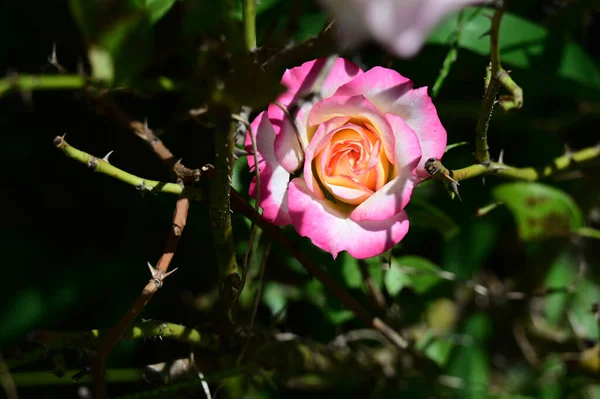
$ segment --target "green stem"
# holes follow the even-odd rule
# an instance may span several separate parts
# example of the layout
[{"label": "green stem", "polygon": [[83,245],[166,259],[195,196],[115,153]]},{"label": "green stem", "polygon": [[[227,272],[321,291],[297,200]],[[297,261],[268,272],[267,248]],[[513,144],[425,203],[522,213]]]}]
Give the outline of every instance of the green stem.
[{"label": "green stem", "polygon": [[555,159],[551,164],[538,168],[532,167],[518,168],[499,163],[493,162],[488,165],[477,164],[451,171],[450,176],[457,181],[461,181],[483,175],[496,175],[511,179],[533,181],[551,176],[559,172],[564,171],[574,166],[596,159],[600,157],[600,145],[588,147],[576,152],[566,154]]},{"label": "green stem", "polygon": [[498,81],[492,78],[486,86],[484,97],[481,108],[479,117],[476,128],[475,147],[476,147],[475,154],[475,160],[482,165],[489,165],[491,160],[490,158],[488,142],[488,130],[490,121],[492,116],[498,90]]},{"label": "green stem", "polygon": [[69,157],[77,161],[86,165],[95,172],[101,173],[112,177],[123,182],[131,185],[141,191],[145,191],[165,193],[179,195],[184,191],[184,187],[178,184],[144,179],[124,171],[110,164],[107,160],[98,158],[75,148],[68,144],[62,136],[58,136],[53,140],[56,147]]},{"label": "green stem", "polygon": [[[153,320],[143,321],[132,325],[124,332],[123,339],[141,339],[157,337],[171,339],[192,345],[208,349],[217,349],[220,344],[219,337],[211,333],[201,331],[181,325],[177,324]],[[95,329],[84,332],[45,332],[44,334],[52,337],[46,345],[56,348],[61,348],[71,344],[80,342],[85,346],[91,348],[95,348],[99,346],[108,331]]]},{"label": "green stem", "polygon": [[[78,385],[92,382],[91,375],[86,375],[79,379],[74,380],[74,377],[82,370],[66,370],[65,376],[60,377],[49,371],[30,371],[26,372],[12,373],[12,377],[17,387],[29,387],[53,385]],[[143,371],[139,369],[120,368],[122,369],[110,369],[106,370],[106,380],[110,383],[129,383],[143,381]]]},{"label": "green stem", "polygon": [[[239,273],[232,233],[230,201],[230,188],[233,165],[234,136],[236,129],[236,124],[230,121],[230,115],[223,110],[220,121],[228,121],[218,124],[222,128],[216,128],[213,135],[213,141],[215,156],[213,177],[210,188],[209,205],[210,212],[209,216],[213,234],[213,243],[215,247],[218,267],[222,283],[221,299],[231,311],[231,305],[239,293],[241,286],[241,279]],[[217,109],[215,114],[219,113]]]},{"label": "green stem", "polygon": [[41,90],[70,90],[82,88],[86,85],[87,81],[85,77],[78,75],[15,75],[6,77],[0,80],[0,97],[11,90],[22,90],[26,91]]},{"label": "green stem", "polygon": [[243,0],[243,12],[244,34],[244,39],[246,50],[249,52],[253,52],[256,48],[256,0]]}]

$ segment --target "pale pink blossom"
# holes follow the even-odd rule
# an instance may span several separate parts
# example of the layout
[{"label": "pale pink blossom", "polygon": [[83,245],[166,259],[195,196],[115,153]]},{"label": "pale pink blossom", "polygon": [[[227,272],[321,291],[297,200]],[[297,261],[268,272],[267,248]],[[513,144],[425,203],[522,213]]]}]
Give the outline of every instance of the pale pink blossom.
[{"label": "pale pink blossom", "polygon": [[442,20],[453,12],[470,5],[486,4],[486,0],[320,0],[325,9],[331,13],[339,24],[340,32],[340,43],[345,47],[354,47],[366,41],[372,39],[384,46],[387,50],[401,57],[412,57],[419,51],[430,33]]},{"label": "pale pink blossom", "polygon": [[[294,125],[277,105],[272,104],[257,116],[251,125],[256,139],[261,192],[257,194],[255,181],[251,183],[250,194],[259,201],[265,219],[277,225],[292,224],[300,235],[309,237],[314,244],[335,256],[344,249],[357,258],[367,258],[383,253],[403,239],[409,228],[408,216],[404,210],[412,195],[413,189],[427,174],[422,167],[429,157],[441,158],[445,149],[447,136],[426,88],[414,89],[411,81],[392,69],[377,67],[365,72],[349,61],[341,58],[336,60],[321,88],[322,99],[314,103],[304,103],[295,115]],[[286,71],[281,82],[288,90],[277,99],[284,106],[290,106],[312,83],[325,63],[326,59],[318,59]],[[246,148],[251,153],[251,138],[247,133]],[[252,170],[256,167],[251,154],[247,159]]]}]

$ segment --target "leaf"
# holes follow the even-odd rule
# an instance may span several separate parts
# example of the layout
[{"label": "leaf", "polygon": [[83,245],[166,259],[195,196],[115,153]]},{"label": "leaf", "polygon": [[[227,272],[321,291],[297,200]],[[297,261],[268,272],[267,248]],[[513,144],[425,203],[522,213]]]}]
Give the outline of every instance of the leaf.
[{"label": "leaf", "polygon": [[[600,69],[594,58],[587,54],[581,46],[572,40],[566,39],[564,34],[556,29],[549,30],[540,25],[505,11],[502,20],[500,30],[500,51],[502,63],[507,66],[530,69],[535,72],[537,76],[546,75],[556,75],[569,81],[579,83],[581,88],[592,88],[596,90],[600,88]],[[488,56],[490,51],[489,36],[482,37],[490,28],[490,19],[485,15],[493,13],[493,9],[488,9],[470,19],[463,21],[462,30],[459,46],[481,55]],[[458,24],[458,14],[456,14],[437,27],[429,38],[429,43],[447,45]],[[476,8],[468,8],[467,13],[475,12]],[[570,88],[571,92],[578,88]]]},{"label": "leaf", "polygon": [[600,239],[600,230],[595,229],[588,227],[583,227],[574,231],[574,233],[582,237],[598,239]]},{"label": "leaf", "polygon": [[[545,285],[548,289],[564,287],[573,282],[576,276],[576,261],[570,253],[565,252],[558,256],[550,268],[546,278]],[[548,322],[554,325],[558,324],[562,318],[568,302],[569,294],[565,292],[558,292],[547,296],[545,303],[545,308],[544,312]]]},{"label": "leaf", "polygon": [[135,0],[135,3],[139,9],[148,11],[150,19],[150,23],[153,25],[161,19],[172,8],[176,1],[177,0]]},{"label": "leaf", "polygon": [[97,80],[101,80],[109,84],[122,83],[137,76],[141,72],[149,54],[151,37],[151,30],[149,10],[139,8],[130,1],[102,0],[70,0],[70,9],[86,41],[88,48],[88,56],[92,69],[92,77]]},{"label": "leaf", "polygon": [[451,150],[455,148],[459,147],[470,144],[464,140],[463,142],[461,142],[450,144],[446,146],[445,153],[446,153]]},{"label": "leaf", "polygon": [[[390,270],[386,272],[384,281],[386,288],[391,295],[397,295],[404,287],[409,286],[418,294],[423,294],[428,291],[440,282],[441,278],[435,273],[441,269],[427,259],[417,256],[406,256],[395,259],[392,259],[392,264]],[[404,266],[408,270],[403,270]]]},{"label": "leaf", "polygon": [[496,238],[498,234],[498,226],[490,220],[482,219],[471,219],[464,222],[459,232],[451,239],[445,242],[442,253],[442,260],[441,265],[443,269],[453,273],[462,279],[468,279],[472,278],[474,272],[480,268],[485,261],[496,244]]},{"label": "leaf", "polygon": [[390,295],[394,296],[398,294],[404,287],[409,286],[411,282],[409,278],[400,268],[397,262],[393,259],[390,269],[384,275],[384,283],[387,290]]},{"label": "leaf", "polygon": [[362,276],[358,262],[358,260],[354,258],[346,252],[343,252],[341,257],[342,263],[342,275],[347,287],[352,288],[360,288],[362,285]]},{"label": "leaf", "polygon": [[287,305],[287,296],[285,290],[278,284],[270,282],[266,282],[264,288],[262,298],[263,302],[270,308],[272,315],[275,315],[282,311]]},{"label": "leaf", "polygon": [[429,229],[436,229],[448,240],[458,233],[459,227],[455,221],[450,216],[440,209],[429,202],[421,199],[413,198],[409,203],[407,207],[407,213],[411,215],[411,227],[417,227]]},{"label": "leaf", "polygon": [[583,226],[583,216],[580,210],[572,198],[561,190],[540,183],[515,182],[500,185],[493,190],[493,195],[495,199],[504,203],[513,214],[516,219],[520,238],[524,240],[531,240],[548,237],[569,235],[573,231]]}]

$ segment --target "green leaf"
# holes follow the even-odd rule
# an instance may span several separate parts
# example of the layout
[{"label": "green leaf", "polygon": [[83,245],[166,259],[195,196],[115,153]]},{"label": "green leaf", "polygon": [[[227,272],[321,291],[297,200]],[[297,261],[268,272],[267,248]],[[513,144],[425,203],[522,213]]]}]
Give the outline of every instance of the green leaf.
[{"label": "green leaf", "polygon": [[[256,4],[256,17],[276,6],[281,0],[258,0]],[[242,0],[236,0],[234,14],[233,14],[238,21],[242,21],[243,17],[243,4]]]},{"label": "green leaf", "polygon": [[574,328],[580,330],[584,337],[597,340],[600,338],[599,326],[591,309],[591,305],[596,302],[600,302],[600,286],[588,279],[584,279],[577,284],[573,301],[570,308],[573,313],[572,321],[574,324]]},{"label": "green leaf", "polygon": [[[565,252],[558,256],[558,257],[550,268],[546,278],[545,285],[548,289],[564,287],[572,283],[576,276],[576,271],[577,263],[575,258],[569,252]],[[547,321],[552,324],[557,325],[562,318],[568,302],[569,294],[565,292],[558,292],[547,296],[545,303],[545,309],[544,311]]]},{"label": "green leaf", "polygon": [[488,355],[480,344],[489,336],[492,329],[491,322],[488,316],[482,313],[476,313],[469,317],[466,321],[464,329],[466,334],[472,336],[475,341],[471,346],[457,346],[452,356],[448,369],[448,374],[461,378],[465,384],[462,392],[461,398],[478,399],[488,399],[490,361]]},{"label": "green leaf", "polygon": [[421,199],[413,198],[409,203],[407,207],[407,213],[411,215],[412,227],[416,227],[428,229],[437,229],[446,239],[450,239],[458,233],[459,227],[455,221],[450,216],[440,209],[429,202]]},{"label": "green leaf", "polygon": [[454,344],[451,339],[440,337],[436,337],[432,331],[426,331],[428,332],[415,343],[416,349],[424,352],[426,356],[441,367],[445,366],[451,354]]},{"label": "green leaf", "polygon": [[498,226],[490,220],[480,219],[465,220],[458,234],[444,244],[441,264],[443,269],[453,273],[462,279],[469,279],[473,277],[474,272],[480,268],[487,258],[492,249],[495,246],[498,233]]},{"label": "green leaf", "polygon": [[350,288],[360,288],[362,285],[362,276],[358,262],[358,260],[354,258],[346,252],[343,252],[341,257],[342,263],[342,275],[346,283],[346,286]]},{"label": "green leaf", "polygon": [[439,267],[427,259],[417,256],[405,256],[397,259],[398,264],[402,267],[408,267],[412,270],[414,274],[410,275],[411,286],[416,293],[422,294],[428,291],[440,282],[441,278],[435,273],[441,270]]},{"label": "green leaf", "polygon": [[[559,76],[572,82],[577,82],[584,88],[590,87],[596,89],[600,88],[600,69],[594,58],[587,54],[580,45],[569,39],[560,31],[546,29],[542,26],[510,13],[505,12],[502,19],[500,30],[500,51],[502,63],[507,66],[531,69],[539,76],[543,74]],[[463,22],[459,46],[481,55],[489,56],[489,36],[482,37],[490,28],[490,19],[486,16],[494,12],[491,8]],[[436,29],[429,38],[429,43],[447,45],[458,25],[458,14],[455,14]],[[467,13],[475,12],[476,8],[469,8]]]},{"label": "green leaf", "polygon": [[569,235],[573,231],[583,226],[583,217],[581,211],[571,197],[562,191],[540,183],[530,182],[517,182],[500,185],[493,190],[493,195],[495,199],[504,203],[514,215],[517,221],[519,235],[522,240],[531,240],[548,237]]},{"label": "green leaf", "polygon": [[445,153],[446,153],[451,150],[455,148],[459,147],[470,144],[464,140],[463,142],[461,142],[450,144],[446,146]]},{"label": "green leaf", "polygon": [[75,20],[84,36],[88,47],[88,56],[92,69],[92,77],[110,84],[115,83],[119,84],[137,76],[141,72],[149,54],[151,39],[150,13],[148,9],[141,9],[134,3],[130,1],[110,0],[70,0],[70,8]]},{"label": "green leaf", "polygon": [[384,274],[384,283],[387,290],[390,295],[394,296],[398,294],[405,286],[410,286],[411,282],[407,274],[402,271],[396,260],[392,260],[392,263],[389,270]]},{"label": "green leaf", "polygon": [[[391,295],[397,295],[404,287],[409,286],[418,294],[423,294],[428,291],[440,282],[441,278],[436,273],[441,269],[427,259],[417,256],[407,256],[393,259],[390,269],[386,272],[384,281],[386,288]],[[404,267],[408,270],[403,270]]]},{"label": "green leaf", "polygon": [[264,288],[262,298],[263,302],[270,308],[272,315],[276,315],[280,312],[286,307],[288,298],[285,291],[281,285],[270,282],[266,282]]},{"label": "green leaf", "polygon": [[595,229],[587,227],[583,227],[574,231],[574,233],[582,237],[598,239],[600,239],[600,230]]},{"label": "green leaf", "polygon": [[136,5],[139,9],[148,11],[150,18],[150,22],[153,26],[157,22],[172,8],[176,1],[177,0],[134,0]]}]

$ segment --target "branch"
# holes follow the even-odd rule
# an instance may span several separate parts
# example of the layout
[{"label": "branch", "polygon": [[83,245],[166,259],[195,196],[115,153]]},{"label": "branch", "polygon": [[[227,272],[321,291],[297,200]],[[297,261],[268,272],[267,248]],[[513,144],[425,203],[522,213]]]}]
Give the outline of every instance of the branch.
[{"label": "branch", "polygon": [[142,292],[134,302],[130,308],[115,326],[109,330],[102,342],[96,353],[92,368],[96,392],[96,399],[106,399],[105,375],[104,371],[107,358],[114,346],[127,330],[129,326],[143,309],[163,283],[163,280],[177,269],[167,273],[168,268],[174,255],[176,249],[181,235],[186,223],[189,207],[189,199],[181,196],[177,202],[173,217],[173,224],[163,254],[159,260],[155,269],[149,264],[150,269],[152,273],[152,278],[144,288]]},{"label": "branch", "polygon": [[484,175],[497,175],[506,178],[518,180],[533,181],[540,179],[549,177],[555,174],[583,164],[596,159],[600,157],[600,144],[595,146],[586,148],[572,153],[568,153],[555,159],[552,163],[542,167],[529,167],[519,168],[507,165],[501,162],[491,162],[488,166],[480,164],[473,165],[459,169],[450,171],[450,175],[455,181],[460,181]]},{"label": "branch", "polygon": [[174,183],[168,183],[140,178],[122,170],[110,164],[108,160],[110,153],[101,159],[84,152],[73,147],[67,143],[63,136],[57,136],[54,140],[54,145],[66,155],[75,160],[88,166],[92,171],[104,174],[131,185],[140,191],[158,192],[179,195],[185,190],[182,185]]},{"label": "branch", "polygon": [[[77,385],[85,383],[89,383],[91,379],[89,375],[82,375],[82,370],[66,370],[65,374],[61,377],[47,371],[30,371],[17,373],[13,373],[13,378],[17,387],[29,387],[55,385]],[[106,381],[110,383],[126,383],[139,382],[144,380],[144,376],[141,369],[123,368],[121,369],[110,369],[106,371]]]},{"label": "branch", "polygon": [[[182,325],[154,320],[146,320],[127,327],[123,332],[122,339],[136,339],[157,338],[161,339],[166,338],[207,349],[216,349],[220,346],[219,337],[214,334],[187,327]],[[36,341],[52,348],[61,348],[76,344],[81,344],[89,348],[97,348],[108,333],[108,330],[103,330],[96,329],[88,331],[65,332],[51,331],[39,331]]]},{"label": "branch", "polygon": [[256,48],[256,0],[243,0],[243,12],[244,34],[244,41],[247,52],[253,52]]},{"label": "branch", "polygon": [[316,278],[336,297],[337,297],[346,308],[352,311],[366,324],[378,330],[391,342],[400,348],[407,348],[408,344],[406,340],[380,319],[372,316],[359,302],[346,291],[344,287],[340,284],[318,265],[314,263],[307,255],[300,251],[294,243],[288,240],[279,228],[263,219],[261,215],[254,215],[254,209],[233,189],[231,193],[232,205],[232,209],[241,213],[250,220],[252,220],[270,236],[272,240],[280,245],[284,248],[301,263],[304,268]]},{"label": "branch", "polygon": [[173,174],[179,178],[186,184],[192,184],[200,180],[203,175],[212,171],[212,165],[207,165],[201,169],[190,169],[185,167],[174,155],[158,136],[148,126],[147,121],[143,122],[138,121],[126,112],[121,109],[114,101],[105,96],[99,97],[97,94],[87,91],[88,96],[105,116],[112,118],[115,122],[123,128],[131,131],[145,142],[149,148],[153,151],[159,160],[164,163]]},{"label": "branch", "polygon": [[490,32],[491,75],[493,80],[497,80],[503,87],[511,93],[510,95],[504,95],[500,97],[499,104],[504,111],[508,111],[512,109],[520,109],[523,104],[523,91],[512,79],[507,72],[502,67],[500,59],[499,38],[500,24],[504,12],[504,8],[497,9],[492,18],[492,24]]},{"label": "branch", "polygon": [[8,92],[12,90],[32,91],[35,90],[71,90],[83,88],[87,84],[87,80],[85,77],[78,75],[24,75],[12,74],[0,80],[0,97]]},{"label": "branch", "polygon": [[213,234],[213,243],[215,247],[218,268],[222,284],[219,310],[226,308],[229,322],[233,322],[232,309],[234,303],[240,292],[242,282],[239,273],[232,233],[230,200],[231,178],[233,167],[234,136],[236,129],[235,123],[229,121],[230,115],[226,115],[227,125],[221,122],[221,128],[214,129],[213,140],[215,155],[214,165],[215,169],[210,188],[209,203],[209,216]]}]

